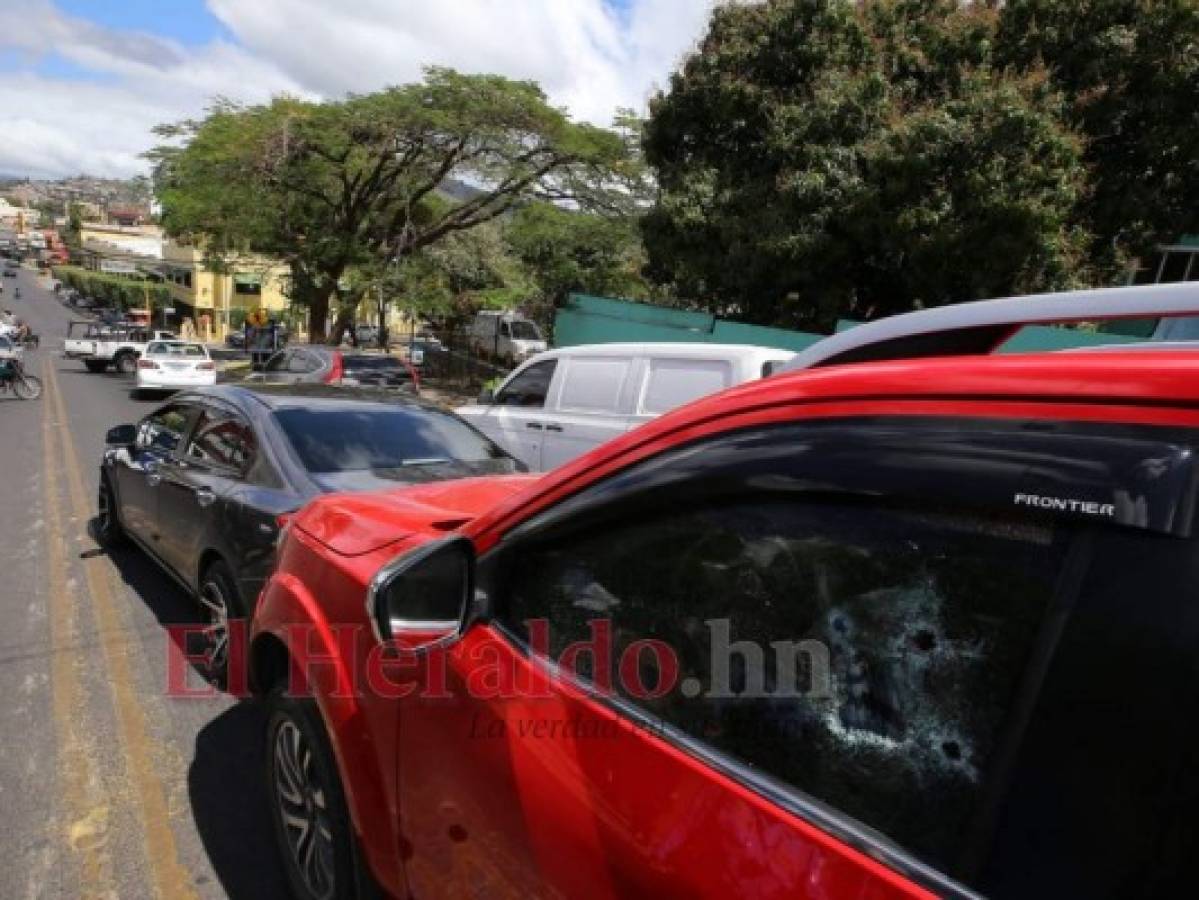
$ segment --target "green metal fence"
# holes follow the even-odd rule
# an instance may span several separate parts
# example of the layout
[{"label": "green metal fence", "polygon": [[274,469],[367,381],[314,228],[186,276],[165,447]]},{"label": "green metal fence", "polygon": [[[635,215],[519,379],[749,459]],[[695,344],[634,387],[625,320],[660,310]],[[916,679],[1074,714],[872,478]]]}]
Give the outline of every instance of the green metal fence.
[{"label": "green metal fence", "polygon": [[[752,345],[800,351],[821,339],[824,335],[729,322],[708,314],[659,307],[637,302],[575,294],[555,316],[554,343],[559,347],[618,342],[700,342]],[[1030,326],[1021,330],[1000,349],[1001,353],[1037,352],[1137,342],[1143,339],[1133,335],[1060,326]],[[840,320],[835,329],[839,332],[860,324],[851,320]]]},{"label": "green metal fence", "polygon": [[623,300],[576,294],[570,296],[566,305],[557,311],[554,326],[554,344],[559,347],[618,342],[698,342],[751,345],[800,351],[821,339],[823,335],[750,325],[722,320],[710,314],[671,309]]}]

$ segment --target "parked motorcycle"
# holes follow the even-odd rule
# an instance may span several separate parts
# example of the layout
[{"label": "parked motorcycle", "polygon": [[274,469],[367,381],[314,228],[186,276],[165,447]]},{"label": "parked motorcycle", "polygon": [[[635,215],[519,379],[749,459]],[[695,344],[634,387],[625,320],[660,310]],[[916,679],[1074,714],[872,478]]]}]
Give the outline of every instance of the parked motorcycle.
[{"label": "parked motorcycle", "polygon": [[33,400],[39,398],[42,393],[42,384],[40,379],[26,373],[21,359],[17,357],[10,357],[5,359],[0,359],[0,393],[6,393],[10,388],[16,398],[24,400]]}]

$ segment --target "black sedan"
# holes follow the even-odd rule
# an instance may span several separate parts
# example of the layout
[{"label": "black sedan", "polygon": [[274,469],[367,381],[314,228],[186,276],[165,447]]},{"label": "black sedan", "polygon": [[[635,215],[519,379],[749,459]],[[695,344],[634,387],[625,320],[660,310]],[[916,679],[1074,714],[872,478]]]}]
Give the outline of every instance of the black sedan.
[{"label": "black sedan", "polygon": [[223,385],[182,393],[138,423],[111,428],[101,466],[97,527],[101,541],[110,546],[130,538],[200,600],[209,621],[206,633],[210,676],[219,683],[225,679],[230,620],[244,620],[273,566],[276,538],[288,516],[321,492],[364,490],[389,486],[522,471],[524,466],[453,413],[410,397],[374,390],[308,385],[286,387]]}]

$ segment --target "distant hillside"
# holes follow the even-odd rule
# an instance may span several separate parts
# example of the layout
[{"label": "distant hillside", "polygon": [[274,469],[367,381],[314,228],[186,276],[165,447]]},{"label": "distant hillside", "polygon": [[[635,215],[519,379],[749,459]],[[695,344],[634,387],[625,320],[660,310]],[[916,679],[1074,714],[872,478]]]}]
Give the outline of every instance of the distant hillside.
[{"label": "distant hillside", "polygon": [[438,192],[457,202],[464,202],[480,195],[484,192],[456,179],[450,179],[444,180],[438,188]]}]

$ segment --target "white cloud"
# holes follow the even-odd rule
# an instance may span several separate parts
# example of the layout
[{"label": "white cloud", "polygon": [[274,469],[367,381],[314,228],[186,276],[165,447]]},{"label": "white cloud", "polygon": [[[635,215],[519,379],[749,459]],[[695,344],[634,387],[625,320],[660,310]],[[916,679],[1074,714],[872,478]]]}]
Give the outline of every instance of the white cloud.
[{"label": "white cloud", "polygon": [[643,107],[654,85],[663,85],[671,69],[700,36],[714,0],[632,0],[623,14],[602,0],[429,0],[401,3],[390,0],[362,0],[349,4],[317,0],[208,0],[208,7],[243,44],[311,90],[331,97],[416,80],[426,65],[445,65],[467,72],[495,72],[538,81],[553,101],[565,106],[577,117],[608,125],[616,106]]},{"label": "white cloud", "polygon": [[64,14],[49,0],[34,0],[20,9],[0,8],[0,52],[14,52],[33,63],[54,54],[98,77],[88,80],[37,75],[30,71],[0,74],[0,171],[49,176],[83,171],[120,176],[146,170],[138,155],[153,144],[152,125],[199,113],[217,95],[256,103],[278,93],[333,97],[416,80],[425,65],[445,65],[469,72],[492,72],[539,81],[551,100],[582,119],[608,125],[616,106],[642,108],[654,88],[665,85],[670,72],[701,33],[714,0],[634,0],[620,13],[601,0],[360,0],[352,4],[331,0],[207,0],[208,6],[233,37],[192,48],[155,35],[109,29]]}]

